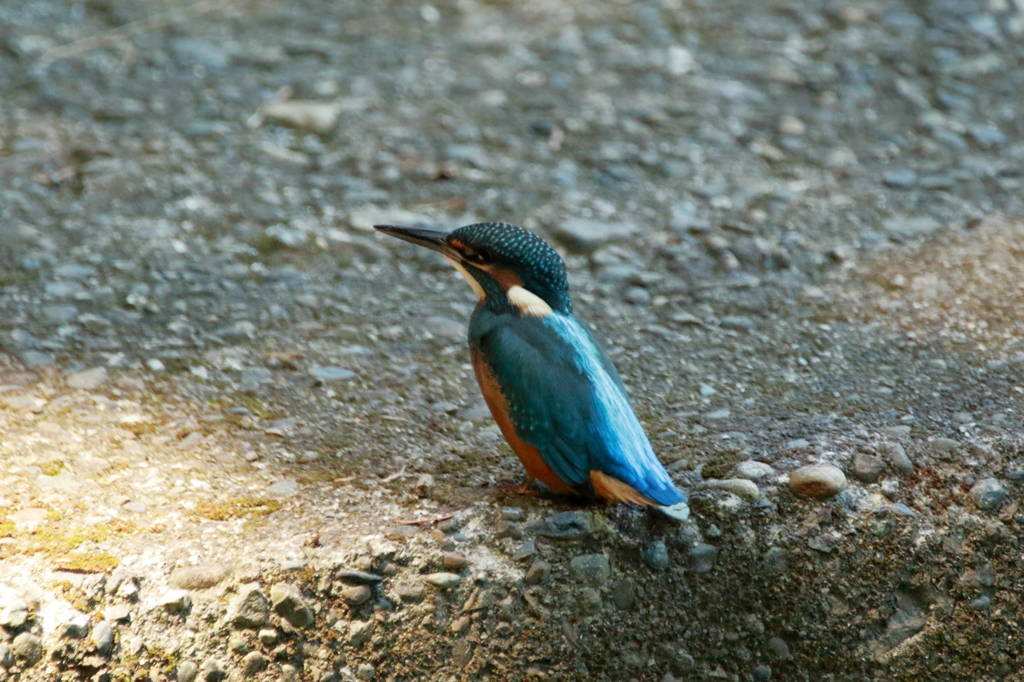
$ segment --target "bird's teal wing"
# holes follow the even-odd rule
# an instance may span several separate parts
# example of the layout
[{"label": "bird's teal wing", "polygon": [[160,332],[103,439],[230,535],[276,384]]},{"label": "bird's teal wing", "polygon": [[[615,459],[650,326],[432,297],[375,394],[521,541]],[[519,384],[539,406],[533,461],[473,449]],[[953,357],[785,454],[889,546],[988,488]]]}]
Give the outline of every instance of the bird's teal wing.
[{"label": "bird's teal wing", "polygon": [[623,482],[659,505],[671,505],[685,500],[685,496],[675,488],[654,452],[628,401],[619,377],[592,337],[575,318],[557,313],[542,319],[503,315],[492,315],[485,312],[475,315],[470,330],[470,345],[484,357],[508,404],[509,415],[520,439],[537,448],[544,460],[561,479],[572,486],[586,486],[595,470]]}]

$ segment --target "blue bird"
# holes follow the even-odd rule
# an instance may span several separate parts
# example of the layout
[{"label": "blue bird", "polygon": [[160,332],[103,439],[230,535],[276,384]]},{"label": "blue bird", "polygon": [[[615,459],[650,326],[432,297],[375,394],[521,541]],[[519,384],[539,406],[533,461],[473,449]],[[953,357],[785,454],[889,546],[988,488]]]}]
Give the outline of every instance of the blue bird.
[{"label": "blue bird", "polygon": [[686,495],[676,488],[656,455],[630,404],[618,372],[585,325],[573,315],[564,261],[546,241],[521,227],[500,223],[479,223],[448,231],[377,224],[378,231],[439,252],[460,272],[480,299],[469,323],[469,343],[473,365],[482,393],[499,428],[527,471],[524,484],[511,489],[525,494],[534,480],[542,481],[552,492],[599,497],[609,501],[655,506],[673,518],[685,520],[689,513]]}]

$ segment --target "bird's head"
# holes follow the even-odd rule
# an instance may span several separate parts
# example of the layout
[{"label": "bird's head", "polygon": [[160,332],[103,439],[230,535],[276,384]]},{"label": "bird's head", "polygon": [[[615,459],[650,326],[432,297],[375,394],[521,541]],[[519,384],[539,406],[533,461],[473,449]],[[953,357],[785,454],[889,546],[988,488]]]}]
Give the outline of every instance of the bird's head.
[{"label": "bird's head", "polygon": [[527,316],[545,317],[553,312],[567,314],[572,311],[564,261],[555,250],[542,239],[524,228],[504,223],[479,223],[462,227],[450,232],[422,228],[381,225],[374,226],[379,231],[438,252],[453,264],[475,290],[482,304],[498,310],[508,310]]}]

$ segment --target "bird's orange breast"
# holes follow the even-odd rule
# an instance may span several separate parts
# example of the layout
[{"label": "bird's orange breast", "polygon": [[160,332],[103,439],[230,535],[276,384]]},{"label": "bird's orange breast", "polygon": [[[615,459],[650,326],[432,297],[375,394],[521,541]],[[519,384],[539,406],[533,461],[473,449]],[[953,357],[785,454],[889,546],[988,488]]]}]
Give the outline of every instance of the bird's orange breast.
[{"label": "bird's orange breast", "polygon": [[541,456],[537,448],[523,441],[516,432],[515,427],[509,415],[507,401],[500,386],[487,364],[485,359],[480,351],[474,350],[472,354],[472,363],[484,398],[504,437],[523,464],[528,478],[540,480],[554,492],[565,494],[575,494],[577,491],[559,478]]}]

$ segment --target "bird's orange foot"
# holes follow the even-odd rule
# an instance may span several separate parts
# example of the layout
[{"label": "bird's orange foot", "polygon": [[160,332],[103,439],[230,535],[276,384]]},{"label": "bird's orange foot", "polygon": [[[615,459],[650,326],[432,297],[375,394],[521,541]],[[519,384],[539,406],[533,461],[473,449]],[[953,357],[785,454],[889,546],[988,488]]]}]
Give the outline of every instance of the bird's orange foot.
[{"label": "bird's orange foot", "polygon": [[496,486],[497,491],[507,492],[525,495],[538,496],[539,492],[531,487],[534,479],[528,479],[520,484],[504,484]]}]

